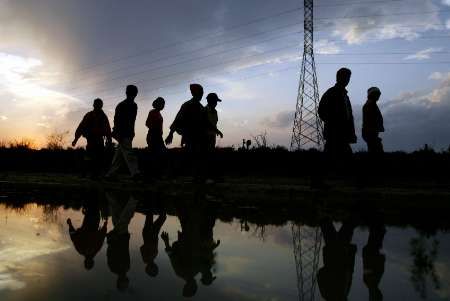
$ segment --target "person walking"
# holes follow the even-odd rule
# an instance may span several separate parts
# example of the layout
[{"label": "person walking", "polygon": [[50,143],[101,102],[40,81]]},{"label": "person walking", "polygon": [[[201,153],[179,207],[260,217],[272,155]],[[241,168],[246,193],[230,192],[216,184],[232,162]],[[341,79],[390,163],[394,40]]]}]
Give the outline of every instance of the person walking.
[{"label": "person walking", "polygon": [[376,87],[372,87],[368,89],[368,95],[367,100],[362,109],[363,113],[363,117],[362,136],[364,140],[367,144],[368,152],[374,154],[384,153],[383,147],[382,140],[379,136],[379,132],[384,132],[383,118],[378,106],[377,103],[380,99],[381,93],[380,89]]},{"label": "person walking", "polygon": [[112,133],[112,137],[118,142],[118,146],[115,152],[111,166],[105,178],[113,179],[123,164],[126,165],[133,179],[137,179],[139,176],[138,162],[132,148],[132,142],[135,135],[135,122],[138,108],[136,102],[134,101],[138,93],[138,88],[133,85],[128,85],[126,88],[126,99],[118,104],[115,110],[114,125]]},{"label": "person walking", "polygon": [[83,171],[83,175],[86,175],[89,169],[92,177],[98,177],[101,173],[104,166],[105,138],[108,145],[112,144],[111,130],[108,118],[102,109],[103,105],[103,102],[99,97],[93,101],[93,110],[89,112],[85,115],[75,131],[75,136],[72,145],[74,148],[81,136],[86,138],[87,142],[86,149],[86,154],[84,158]]},{"label": "person walking", "polygon": [[217,128],[218,118],[218,114],[216,109],[218,102],[222,101],[217,95],[216,93],[209,93],[206,98],[207,100],[207,104],[205,108],[206,110],[206,115],[208,123],[207,136],[207,147],[209,151],[215,149],[216,143],[216,135],[223,139],[223,133]]},{"label": "person walking", "polygon": [[147,170],[152,177],[159,176],[161,175],[165,159],[164,155],[166,148],[163,138],[163,118],[161,112],[165,106],[165,100],[161,97],[156,98],[152,103],[153,109],[149,113],[146,121],[146,125],[148,129],[147,140],[148,149],[150,154],[150,166],[147,166]]},{"label": "person walking", "polygon": [[208,123],[204,106],[200,103],[204,93],[202,85],[196,84],[191,84],[190,87],[192,98],[184,103],[177,114],[170,128],[169,134],[165,140],[166,144],[169,145],[172,143],[174,133],[176,132],[182,136],[181,142],[188,154],[193,165],[193,172],[195,180],[198,181],[200,176],[204,177],[204,154],[206,151],[206,132],[208,127]]}]

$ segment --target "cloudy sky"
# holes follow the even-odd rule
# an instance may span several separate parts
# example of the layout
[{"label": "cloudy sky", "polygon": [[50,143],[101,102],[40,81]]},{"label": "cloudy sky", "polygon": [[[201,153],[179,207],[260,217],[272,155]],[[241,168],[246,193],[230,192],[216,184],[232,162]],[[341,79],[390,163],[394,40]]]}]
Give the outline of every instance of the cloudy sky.
[{"label": "cloudy sky", "polygon": [[[216,91],[223,100],[219,108],[220,125],[225,135],[220,145],[238,145],[241,140],[266,131],[270,143],[288,145],[290,140],[293,114],[296,101],[302,45],[302,1],[296,0],[196,0],[134,1],[102,0],[91,1],[31,0],[0,0],[0,140],[5,141],[25,137],[34,139],[39,146],[45,144],[45,137],[52,132],[69,130],[71,136],[83,114],[90,110],[93,98],[100,97],[105,101],[105,111],[111,119],[115,105],[124,98],[124,89],[127,84],[135,84],[141,89],[137,101],[139,107],[135,145],[145,145],[145,119],[153,101],[158,95],[166,98],[167,106],[163,113],[166,132],[180,104],[189,98],[189,82],[200,82],[207,93]],[[354,71],[349,91],[354,108],[357,129],[361,127],[360,112],[368,86],[378,86],[382,90],[381,109],[385,117],[385,148],[389,150],[414,150],[426,143],[438,149],[447,148],[450,143],[450,6],[450,0],[317,0],[315,14],[315,50],[320,94],[334,84],[335,71],[344,65]],[[366,148],[360,141],[354,150]]]}]

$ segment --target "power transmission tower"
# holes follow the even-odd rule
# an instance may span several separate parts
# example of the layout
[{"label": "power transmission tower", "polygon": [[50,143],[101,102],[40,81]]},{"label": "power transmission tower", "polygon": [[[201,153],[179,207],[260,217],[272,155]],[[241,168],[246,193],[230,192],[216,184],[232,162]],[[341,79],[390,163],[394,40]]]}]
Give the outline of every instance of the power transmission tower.
[{"label": "power transmission tower", "polygon": [[291,227],[293,242],[294,257],[296,265],[297,280],[297,284],[299,301],[314,301],[316,297],[316,286],[317,272],[319,261],[322,238],[322,233],[319,227],[313,228],[303,225],[292,223]]},{"label": "power transmission tower", "polygon": [[323,146],[323,139],[322,132],[323,126],[318,114],[318,107],[319,99],[317,79],[314,56],[314,49],[313,45],[314,39],[313,28],[314,30],[313,15],[313,0],[304,0],[304,47],[296,108],[290,148],[292,151],[300,149],[316,148],[319,149]]}]

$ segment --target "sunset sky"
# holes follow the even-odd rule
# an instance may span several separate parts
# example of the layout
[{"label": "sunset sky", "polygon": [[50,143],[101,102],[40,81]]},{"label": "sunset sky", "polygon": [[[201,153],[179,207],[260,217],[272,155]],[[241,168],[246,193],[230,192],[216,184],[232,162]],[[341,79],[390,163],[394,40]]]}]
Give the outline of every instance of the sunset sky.
[{"label": "sunset sky", "polygon": [[[0,140],[5,141],[25,137],[33,139],[40,145],[45,145],[45,136],[56,131],[70,131],[70,138],[83,115],[91,109],[93,99],[100,96],[105,102],[105,111],[112,121],[114,108],[123,98],[126,84],[136,84],[140,90],[137,100],[139,108],[136,126],[135,146],[144,146],[146,129],[144,125],[152,101],[158,96],[166,98],[166,108],[163,112],[166,133],[181,103],[189,99],[189,83],[197,82],[203,85],[206,93],[215,92],[224,100],[219,105],[219,125],[226,137],[219,142],[221,146],[238,145],[241,141],[266,131],[269,143],[289,145],[294,108],[296,102],[302,44],[303,1],[297,0],[189,0],[144,1],[92,0],[67,1],[55,0],[0,0]],[[353,149],[365,149],[360,137],[362,107],[368,87],[377,86],[383,91],[380,106],[384,115],[386,132],[383,136],[386,149],[411,151],[427,143],[437,149],[447,149],[450,144],[450,0],[317,0],[315,14],[315,48],[320,95],[333,84],[336,70],[345,65],[353,70],[353,76],[349,87],[359,142]]]}]

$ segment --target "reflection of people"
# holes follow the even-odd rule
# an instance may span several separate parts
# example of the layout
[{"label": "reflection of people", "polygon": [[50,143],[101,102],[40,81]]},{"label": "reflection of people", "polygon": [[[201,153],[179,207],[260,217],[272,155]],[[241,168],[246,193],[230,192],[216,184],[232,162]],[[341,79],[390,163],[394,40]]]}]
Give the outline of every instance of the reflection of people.
[{"label": "reflection of people", "polygon": [[383,153],[383,149],[382,140],[379,136],[379,132],[384,132],[383,119],[382,115],[377,104],[381,96],[381,92],[379,88],[375,87],[368,88],[368,98],[366,102],[363,107],[363,117],[362,136],[367,144],[369,154],[370,153]]},{"label": "reflection of people", "polygon": [[198,288],[195,276],[201,272],[201,281],[203,285],[211,285],[216,278],[211,271],[215,262],[215,256],[214,251],[219,245],[221,241],[215,241],[213,237],[213,228],[215,224],[215,217],[210,212],[206,212],[201,204],[195,207],[189,206],[178,208],[178,217],[180,221],[181,229],[178,233],[177,240],[170,245],[168,232],[163,232],[161,236],[165,244],[165,250],[169,257],[175,273],[181,278],[185,280],[185,284],[183,288],[183,296],[188,297],[194,296]]},{"label": "reflection of people", "polygon": [[383,300],[383,294],[379,288],[379,284],[384,273],[385,261],[385,255],[380,252],[381,251],[386,230],[383,224],[375,224],[370,226],[368,240],[366,245],[363,249],[363,280],[369,291],[369,301],[379,301]]},{"label": "reflection of people", "polygon": [[79,254],[85,257],[84,264],[85,268],[88,270],[92,269],[94,265],[94,258],[102,247],[106,236],[107,226],[107,222],[106,220],[101,228],[99,228],[100,224],[100,211],[97,203],[87,203],[83,211],[84,216],[81,228],[75,229],[70,218],[66,219],[69,226],[69,234],[76,250]]},{"label": "reflection of people", "polygon": [[345,221],[339,231],[336,231],[331,220],[328,219],[321,222],[321,228],[325,244],[322,250],[323,254],[323,266],[319,271],[317,277],[318,284],[321,295],[325,300],[332,300],[339,301],[346,300],[351,288],[355,260],[355,256],[357,248],[351,242],[355,226],[351,221]]},{"label": "reflection of people", "polygon": [[104,162],[104,139],[106,138],[108,144],[111,144],[111,128],[107,117],[102,109],[103,105],[103,101],[98,98],[94,100],[93,107],[94,109],[86,114],[77,128],[75,132],[75,136],[71,146],[75,146],[81,136],[85,137],[87,141],[86,149],[86,153],[84,165],[84,174],[90,168],[93,176],[99,176],[102,170]]},{"label": "reflection of people", "polygon": [[142,233],[144,243],[140,249],[143,261],[146,265],[145,271],[148,275],[152,277],[156,277],[159,271],[158,267],[155,262],[155,258],[157,257],[158,253],[158,249],[159,233],[166,219],[166,215],[162,214],[153,222],[153,214],[147,214],[146,217],[145,222]]},{"label": "reflection of people", "polygon": [[130,268],[130,263],[129,242],[130,236],[128,229],[129,224],[134,214],[138,201],[131,196],[129,197],[128,201],[124,202],[119,201],[116,196],[110,194],[106,194],[109,204],[114,228],[107,235],[107,241],[108,245],[107,252],[107,262],[111,272],[118,275],[117,284],[117,288],[122,291],[127,289],[129,285],[129,281],[127,274]]},{"label": "reflection of people", "polygon": [[106,176],[110,178],[114,177],[124,163],[130,172],[131,176],[136,177],[139,173],[137,159],[132,148],[132,141],[135,135],[135,122],[138,108],[136,102],[134,101],[138,93],[137,87],[133,85],[126,86],[126,99],[118,104],[115,110],[114,121],[114,125],[112,133],[113,138],[117,140],[118,144],[110,169]]}]

